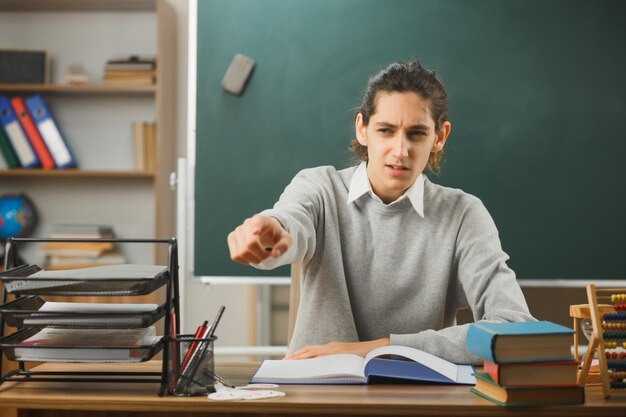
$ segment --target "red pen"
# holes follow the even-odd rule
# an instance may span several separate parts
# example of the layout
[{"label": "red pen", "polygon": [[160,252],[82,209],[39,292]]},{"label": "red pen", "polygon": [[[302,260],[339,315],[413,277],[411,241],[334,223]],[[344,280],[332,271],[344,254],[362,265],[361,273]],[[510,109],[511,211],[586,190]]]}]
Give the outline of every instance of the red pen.
[{"label": "red pen", "polygon": [[[187,364],[198,344],[198,341],[192,341],[183,360],[183,362],[180,368],[181,370],[185,369]],[[200,326],[199,326],[194,336],[194,339],[198,339],[202,337],[206,331],[208,325],[208,321],[206,321]]]}]

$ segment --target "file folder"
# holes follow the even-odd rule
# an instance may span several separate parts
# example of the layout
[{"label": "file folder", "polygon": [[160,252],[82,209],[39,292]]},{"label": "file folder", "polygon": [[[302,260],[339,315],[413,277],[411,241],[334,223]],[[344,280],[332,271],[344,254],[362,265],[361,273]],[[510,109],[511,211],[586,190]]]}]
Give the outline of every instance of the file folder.
[{"label": "file folder", "polygon": [[25,134],[10,104],[9,99],[3,95],[0,98],[0,122],[17,156],[21,166],[24,168],[31,168],[39,165],[39,160]]},{"label": "file folder", "polygon": [[22,97],[13,97],[10,101],[12,107],[25,133],[40,161],[41,165],[44,169],[54,169],[55,164],[38,130],[26,109]]},{"label": "file folder", "polygon": [[3,128],[0,126],[0,152],[3,156],[6,163],[7,168],[15,168],[20,166],[20,164],[16,154]]},{"label": "file folder", "polygon": [[68,168],[76,165],[75,158],[65,140],[41,96],[37,94],[24,100],[24,102],[48,149],[55,163],[58,168]]}]

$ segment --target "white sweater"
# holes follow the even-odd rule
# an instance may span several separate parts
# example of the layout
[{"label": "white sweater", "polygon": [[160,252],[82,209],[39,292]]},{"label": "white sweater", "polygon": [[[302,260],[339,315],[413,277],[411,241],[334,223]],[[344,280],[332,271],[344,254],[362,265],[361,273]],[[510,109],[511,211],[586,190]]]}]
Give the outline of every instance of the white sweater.
[{"label": "white sweater", "polygon": [[388,206],[366,194],[347,205],[348,191],[355,167],[338,171],[326,166],[301,171],[287,187],[274,207],[262,213],[275,217],[294,238],[293,246],[279,259],[269,259],[256,267],[267,269],[302,261],[301,299],[289,352],[310,344],[323,344],[332,341],[354,342],[390,337],[392,344],[414,347],[456,363],[480,363],[480,359],[466,351],[465,344],[467,325],[455,326],[456,311],[466,306],[471,307],[475,321],[533,321],[514,273],[507,265],[508,255],[502,250],[495,223],[479,199],[459,190],[436,185],[425,179],[423,219],[413,208],[408,198]]}]

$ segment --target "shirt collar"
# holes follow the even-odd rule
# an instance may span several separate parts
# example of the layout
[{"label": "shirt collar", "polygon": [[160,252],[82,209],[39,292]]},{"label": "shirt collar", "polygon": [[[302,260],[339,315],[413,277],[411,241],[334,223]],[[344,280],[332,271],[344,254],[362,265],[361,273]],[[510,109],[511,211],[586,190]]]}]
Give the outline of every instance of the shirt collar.
[{"label": "shirt collar", "polygon": [[[366,166],[366,162],[362,162],[356,169],[351,180],[349,190],[347,203],[350,204],[365,194],[369,194],[375,199],[381,202],[383,201],[373,192],[367,175]],[[420,174],[412,185],[407,190],[403,195],[389,205],[395,204],[406,198],[409,199],[415,211],[422,217],[424,217],[423,201],[424,191],[424,175]]]}]

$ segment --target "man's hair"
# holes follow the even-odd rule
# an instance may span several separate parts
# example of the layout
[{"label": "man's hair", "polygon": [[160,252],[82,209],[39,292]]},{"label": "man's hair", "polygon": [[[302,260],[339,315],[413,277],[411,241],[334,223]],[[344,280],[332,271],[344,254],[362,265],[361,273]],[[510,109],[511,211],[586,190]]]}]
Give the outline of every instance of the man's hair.
[{"label": "man's hair", "polygon": [[[371,116],[376,112],[377,96],[379,92],[391,93],[396,92],[413,92],[417,94],[423,99],[428,101],[430,112],[435,124],[435,132],[437,133],[444,122],[449,121],[447,104],[446,100],[447,94],[442,84],[437,78],[435,72],[425,68],[417,61],[409,62],[394,62],[370,78],[364,92],[361,104],[357,109],[357,113],[362,113],[363,122],[367,127]],[[350,148],[358,159],[362,161],[368,161],[367,147],[360,144],[355,138],[350,145]],[[430,155],[427,167],[429,171],[436,173],[439,171],[443,149]]]}]

